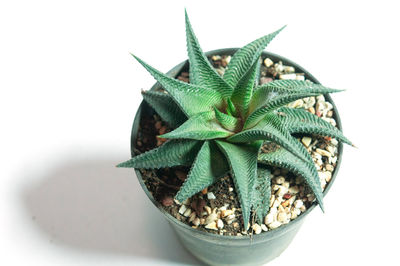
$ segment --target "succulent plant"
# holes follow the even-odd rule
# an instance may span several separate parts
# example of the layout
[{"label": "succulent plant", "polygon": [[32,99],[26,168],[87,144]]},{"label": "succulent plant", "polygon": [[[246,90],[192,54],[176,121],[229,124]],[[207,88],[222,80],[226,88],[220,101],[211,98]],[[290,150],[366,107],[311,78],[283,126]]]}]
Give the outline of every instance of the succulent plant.
[{"label": "succulent plant", "polygon": [[[261,53],[267,45],[284,27],[252,42],[237,51],[232,57],[222,77],[218,74],[202,51],[185,11],[187,46],[190,70],[190,83],[185,83],[162,73],[135,56],[136,60],[161,84],[166,92],[152,91],[143,91],[143,98],[173,130],[158,137],[169,139],[162,146],[136,156],[117,166],[150,169],[171,167],[180,165],[191,166],[188,176],[175,197],[179,202],[183,201],[216,182],[222,177],[230,173],[241,205],[244,227],[248,228],[252,209],[257,220],[261,221],[268,211],[270,198],[271,166],[278,166],[287,169],[297,175],[302,176],[313,192],[319,205],[323,210],[323,195],[317,170],[308,151],[292,134],[296,133],[307,134],[314,134],[333,137],[347,144],[352,144],[337,128],[315,115],[301,109],[287,108],[288,104],[298,99],[340,91],[307,81],[293,80],[276,80],[263,85],[258,85]],[[260,147],[266,143],[270,143],[272,147],[268,153],[260,153]]]}]

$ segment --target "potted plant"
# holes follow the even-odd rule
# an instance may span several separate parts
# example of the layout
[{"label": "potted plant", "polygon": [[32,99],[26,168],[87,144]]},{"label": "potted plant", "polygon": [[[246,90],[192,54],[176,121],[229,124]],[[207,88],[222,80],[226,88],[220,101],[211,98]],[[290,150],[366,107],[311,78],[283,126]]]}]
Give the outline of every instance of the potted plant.
[{"label": "potted plant", "polygon": [[[136,115],[132,129],[131,146],[132,158],[117,166],[135,168],[138,179],[147,195],[165,216],[177,233],[184,246],[197,257],[208,264],[217,265],[255,265],[267,262],[279,255],[289,244],[297,232],[305,217],[317,204],[323,209],[323,198],[336,176],[340,162],[343,143],[352,144],[340,131],[340,120],[337,110],[328,94],[340,91],[322,86],[315,78],[299,66],[282,57],[263,51],[266,46],[282,29],[258,39],[239,49],[224,49],[204,54],[194,34],[186,13],[187,44],[189,60],[178,65],[165,75],[135,56],[137,60],[159,82],[148,91],[142,91],[144,99]],[[302,72],[296,75],[295,70]]]}]

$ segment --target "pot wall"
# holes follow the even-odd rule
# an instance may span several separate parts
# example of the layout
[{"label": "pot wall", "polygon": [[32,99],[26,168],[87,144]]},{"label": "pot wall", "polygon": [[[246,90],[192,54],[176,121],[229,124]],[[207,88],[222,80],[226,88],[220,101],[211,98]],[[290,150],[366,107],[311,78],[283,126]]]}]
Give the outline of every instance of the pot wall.
[{"label": "pot wall", "polygon": [[[208,233],[197,230],[177,220],[163,209],[159,203],[154,198],[145,185],[139,170],[135,169],[139,181],[144,191],[150,199],[164,215],[177,234],[182,243],[194,256],[208,264],[213,265],[259,265],[267,262],[279,256],[289,245],[300,228],[305,218],[315,207],[315,203],[296,219],[285,225],[283,225],[276,229],[250,237],[246,236],[239,237],[235,236],[222,236]],[[131,141],[131,151],[133,157],[134,155],[134,150],[142,112],[153,112],[143,101],[136,114],[132,128]],[[295,67],[297,72],[305,73],[305,77],[315,83],[320,83],[313,76],[300,66],[280,56],[267,52],[263,52],[262,57],[270,57],[274,62],[282,61],[284,65],[289,65]],[[340,165],[342,154],[342,143],[339,143],[337,164],[333,173],[332,178],[324,191],[324,196],[328,192],[334,181]],[[238,48],[225,49],[217,50],[206,53],[207,56],[216,55],[232,55]],[[186,61],[178,65],[167,73],[171,76],[176,76],[184,69],[188,69],[188,62]],[[334,111],[334,117],[337,123],[337,127],[341,130],[341,123],[337,109],[329,95],[324,96],[333,105]],[[155,90],[161,86],[157,83],[150,90]]]}]

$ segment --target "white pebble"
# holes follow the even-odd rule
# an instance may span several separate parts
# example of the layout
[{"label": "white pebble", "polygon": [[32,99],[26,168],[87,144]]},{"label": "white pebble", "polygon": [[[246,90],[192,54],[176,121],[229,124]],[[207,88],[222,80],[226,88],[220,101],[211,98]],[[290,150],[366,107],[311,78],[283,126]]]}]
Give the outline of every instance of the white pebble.
[{"label": "white pebble", "polygon": [[193,221],[193,224],[196,226],[200,225],[200,220],[197,216]]},{"label": "white pebble", "polygon": [[234,211],[232,210],[222,210],[221,213],[221,217],[223,217],[223,218],[230,215],[234,214]]},{"label": "white pebble", "polygon": [[294,203],[294,207],[298,209],[302,207],[303,205],[303,201],[301,200],[296,200]]},{"label": "white pebble", "polygon": [[317,153],[323,156],[330,157],[332,156],[331,153],[325,150],[317,148],[316,151]]},{"label": "white pebble", "polygon": [[178,212],[183,215],[187,209],[186,205],[182,205],[179,210]]},{"label": "white pebble", "polygon": [[209,216],[212,212],[212,210],[209,206],[205,206],[204,208],[206,211]]},{"label": "white pebble", "polygon": [[218,218],[217,214],[216,213],[212,213],[206,218],[205,223],[208,224],[212,223],[212,222],[217,220]]},{"label": "white pebble", "polygon": [[255,234],[260,234],[262,230],[261,226],[256,223],[254,225],[253,223],[252,229],[254,230]]},{"label": "white pebble", "polygon": [[283,68],[284,70],[282,63],[283,62],[278,62],[280,63],[276,63],[274,66],[277,73],[278,71],[278,73],[283,72]]},{"label": "white pebble", "polygon": [[335,148],[329,145],[326,147],[326,150],[331,153],[332,157],[335,153]]},{"label": "white pebble", "polygon": [[220,219],[218,219],[217,222],[217,226],[220,230],[221,229],[224,227],[223,221]]},{"label": "white pebble", "polygon": [[301,99],[299,99],[295,101],[288,104],[288,107],[293,108],[299,108],[303,106],[304,104],[303,100]]},{"label": "white pebble", "polygon": [[295,68],[291,66],[284,66],[284,72],[287,73],[294,73],[295,72]]},{"label": "white pebble", "polygon": [[216,222],[210,222],[212,223],[208,223],[205,227],[207,229],[218,230],[218,228],[216,224]]},{"label": "white pebble", "polygon": [[332,172],[333,172],[334,168],[332,165],[328,164],[326,164],[325,167],[326,170]]},{"label": "white pebble", "polygon": [[331,144],[335,146],[339,145],[338,144],[338,141],[334,138],[331,139]]},{"label": "white pebble", "polygon": [[264,61],[264,65],[267,67],[269,67],[273,65],[273,61],[269,58],[266,58]]},{"label": "white pebble", "polygon": [[323,95],[320,95],[316,97],[317,102],[325,102],[325,99]]},{"label": "white pebble", "polygon": [[183,215],[186,217],[189,217],[190,216],[192,212],[190,208],[188,208],[184,213]]},{"label": "white pebble", "polygon": [[283,223],[284,222],[287,220],[287,214],[284,212],[279,212],[277,218],[278,221]]},{"label": "white pebble", "polygon": [[261,224],[261,229],[266,232],[267,230],[268,232],[268,227],[264,224]]},{"label": "white pebble", "polygon": [[271,229],[275,229],[281,226],[283,224],[281,223],[282,222],[276,221],[272,223],[267,226]]},{"label": "white pebble", "polygon": [[295,80],[296,78],[296,74],[292,73],[290,74],[281,74],[279,75],[279,79],[284,80]]},{"label": "white pebble", "polygon": [[271,224],[274,220],[274,217],[272,213],[268,213],[265,218],[264,221],[265,224],[267,225]]},{"label": "white pebble", "polygon": [[302,143],[307,147],[309,147],[311,143],[312,139],[309,137],[303,137],[302,139]]},{"label": "white pebble", "polygon": [[330,181],[332,178],[332,173],[328,171],[326,172],[325,173],[325,180],[326,182],[330,182]]},{"label": "white pebble", "polygon": [[207,194],[207,198],[210,200],[216,199],[215,195],[211,192],[208,192]]}]

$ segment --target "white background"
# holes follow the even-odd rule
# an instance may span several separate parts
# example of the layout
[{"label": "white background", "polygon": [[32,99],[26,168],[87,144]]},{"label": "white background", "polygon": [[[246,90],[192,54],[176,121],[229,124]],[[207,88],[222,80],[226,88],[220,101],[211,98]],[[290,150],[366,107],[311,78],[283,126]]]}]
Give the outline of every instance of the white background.
[{"label": "white background", "polygon": [[171,265],[200,263],[183,249],[167,223],[145,196],[131,170],[113,168],[117,163],[129,158],[129,146],[131,122],[141,100],[140,90],[151,86],[155,81],[128,53],[133,52],[162,71],[166,71],[186,58],[184,20],[184,7],[187,7],[194,29],[204,50],[241,46],[288,23],[288,26],[266,49],[289,58],[306,68],[325,85],[348,90],[333,97],[340,111],[345,133],[359,148],[345,148],[344,159],[337,180],[325,200],[326,214],[315,208],[287,251],[268,265],[398,265],[399,215],[399,141],[397,127],[399,121],[399,10],[394,1],[316,1],[141,1],[71,1],[0,1],[0,96],[1,133],[0,237],[0,265]]}]

